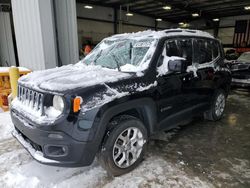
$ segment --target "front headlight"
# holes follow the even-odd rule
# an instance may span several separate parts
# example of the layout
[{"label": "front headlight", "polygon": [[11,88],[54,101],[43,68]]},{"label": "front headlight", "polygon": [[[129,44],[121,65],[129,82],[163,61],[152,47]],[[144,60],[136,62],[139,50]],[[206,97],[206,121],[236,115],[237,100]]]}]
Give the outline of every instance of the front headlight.
[{"label": "front headlight", "polygon": [[55,95],[53,98],[53,107],[57,110],[61,112],[63,112],[65,106],[63,98],[60,96]]}]

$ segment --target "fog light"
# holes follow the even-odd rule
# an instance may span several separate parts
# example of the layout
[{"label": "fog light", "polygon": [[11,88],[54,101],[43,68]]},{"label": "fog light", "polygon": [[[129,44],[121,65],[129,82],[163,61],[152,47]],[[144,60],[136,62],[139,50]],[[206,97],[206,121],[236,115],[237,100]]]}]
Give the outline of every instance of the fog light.
[{"label": "fog light", "polygon": [[46,146],[45,147],[45,152],[47,156],[51,156],[56,157],[63,156],[67,155],[68,150],[67,146],[54,146],[48,145]]}]

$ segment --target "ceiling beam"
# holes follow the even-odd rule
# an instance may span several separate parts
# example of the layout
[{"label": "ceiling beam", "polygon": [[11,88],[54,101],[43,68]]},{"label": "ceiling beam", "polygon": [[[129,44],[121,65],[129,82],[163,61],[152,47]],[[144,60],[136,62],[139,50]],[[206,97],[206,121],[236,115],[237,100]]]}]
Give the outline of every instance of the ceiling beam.
[{"label": "ceiling beam", "polygon": [[217,7],[221,5],[225,5],[232,6],[235,4],[244,4],[248,3],[249,5],[249,0],[240,0],[242,1],[236,0],[224,0],[220,2],[214,1],[210,1],[207,3],[201,3],[193,4],[192,7],[195,8],[200,9],[212,7]]},{"label": "ceiling beam", "polygon": [[[118,10],[119,6],[118,4],[116,5],[109,3],[111,4],[107,4],[103,2],[105,1],[98,2],[100,1],[96,2],[98,1],[81,0],[76,0],[77,3],[80,3],[92,5],[100,6],[112,8],[117,8]],[[150,17],[154,19],[156,18],[156,17],[149,14],[140,12],[136,12],[131,10],[131,12],[137,14],[135,13],[145,16]],[[172,19],[165,19],[164,21],[171,22],[169,23],[174,23]],[[122,6],[122,10],[125,11],[127,11],[127,8],[124,6]],[[133,0],[128,0],[131,1]],[[141,1],[143,0],[138,0]]]},{"label": "ceiling beam", "polygon": [[153,0],[149,0],[145,2],[142,1],[131,5],[131,7],[133,7],[134,9],[138,9],[144,7],[146,6],[144,5],[148,6],[149,5],[153,5],[151,4],[155,5],[155,1]]}]

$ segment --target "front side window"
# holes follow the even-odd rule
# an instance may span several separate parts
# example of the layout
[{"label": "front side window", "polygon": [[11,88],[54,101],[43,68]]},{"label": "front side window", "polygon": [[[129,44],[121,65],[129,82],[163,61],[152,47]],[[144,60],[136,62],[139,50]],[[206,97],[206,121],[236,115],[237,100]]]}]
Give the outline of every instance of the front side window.
[{"label": "front side window", "polygon": [[183,58],[187,61],[188,65],[192,65],[193,57],[192,59],[193,54],[192,41],[192,39],[175,39],[171,40],[168,40],[166,43],[166,54],[169,58],[170,57],[174,56]]},{"label": "front side window", "polygon": [[148,49],[156,47],[158,40],[154,39],[142,39],[138,40],[134,39],[117,39],[115,40],[105,40],[100,43],[90,54],[83,59],[83,63],[88,65],[92,64],[95,65],[99,65],[106,68],[118,70],[126,72],[136,72],[139,70],[145,69],[145,65],[149,62],[153,55],[154,51]]},{"label": "front side window", "polygon": [[164,48],[162,54],[159,58],[158,60],[157,67],[158,75],[164,75],[168,72],[169,68],[169,61],[178,60],[186,61],[186,62],[188,66],[192,65],[193,61],[193,42],[191,38],[178,38],[176,39],[170,39],[166,40]]}]

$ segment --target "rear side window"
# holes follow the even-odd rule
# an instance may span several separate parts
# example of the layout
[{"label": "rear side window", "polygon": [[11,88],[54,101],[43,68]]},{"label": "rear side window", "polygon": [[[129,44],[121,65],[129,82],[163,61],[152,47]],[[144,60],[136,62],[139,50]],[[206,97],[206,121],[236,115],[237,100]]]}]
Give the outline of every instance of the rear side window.
[{"label": "rear side window", "polygon": [[202,64],[204,63],[208,63],[212,61],[218,57],[219,55],[219,47],[218,42],[212,40],[198,39],[194,39],[194,63]]},{"label": "rear side window", "polygon": [[193,54],[192,39],[172,39],[174,40],[170,40],[166,41],[166,55],[170,57],[172,56],[176,56],[185,58],[187,61],[188,65],[192,65],[193,57],[192,59]]},{"label": "rear side window", "polygon": [[194,39],[194,63],[196,63],[201,64],[211,62],[213,58],[212,57],[212,47],[210,42],[206,40],[200,39]]},{"label": "rear side window", "polygon": [[219,46],[218,42],[214,41],[211,41],[212,50],[213,60],[217,58],[220,54],[219,52],[220,48],[219,50]]}]

